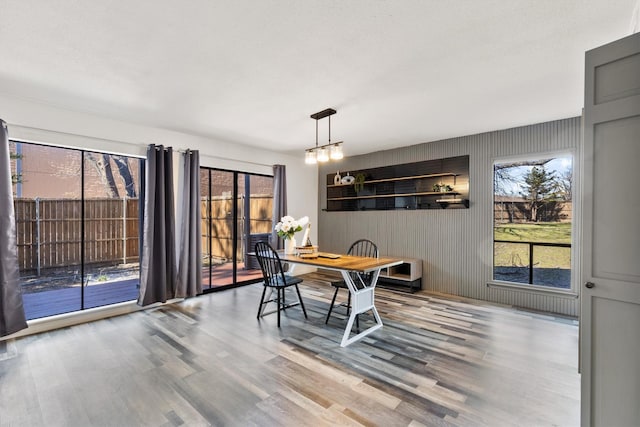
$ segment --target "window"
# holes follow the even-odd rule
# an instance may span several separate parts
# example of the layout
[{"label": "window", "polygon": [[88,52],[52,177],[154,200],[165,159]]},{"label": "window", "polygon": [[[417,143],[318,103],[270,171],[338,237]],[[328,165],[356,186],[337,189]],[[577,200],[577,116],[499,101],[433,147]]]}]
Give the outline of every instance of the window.
[{"label": "window", "polygon": [[494,235],[493,280],[498,281],[563,289],[567,290],[571,288],[571,235],[573,215],[572,202],[572,156],[567,154],[553,156],[532,158],[515,161],[502,161],[494,163]]},{"label": "window", "polygon": [[143,159],[124,156],[11,141],[12,172],[20,281],[27,320],[137,299],[139,276],[139,232],[138,203],[140,175]]}]

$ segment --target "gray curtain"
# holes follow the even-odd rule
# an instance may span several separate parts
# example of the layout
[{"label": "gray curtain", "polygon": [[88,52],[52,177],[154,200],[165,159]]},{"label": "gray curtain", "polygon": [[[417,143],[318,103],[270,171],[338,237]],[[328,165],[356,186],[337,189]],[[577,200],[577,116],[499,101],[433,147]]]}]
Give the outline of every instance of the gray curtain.
[{"label": "gray curtain", "polygon": [[274,187],[273,192],[273,204],[271,236],[270,242],[275,249],[284,249],[284,243],[283,239],[279,237],[275,231],[275,226],[287,212],[286,172],[285,165],[273,165],[273,172],[274,178],[273,183]]},{"label": "gray curtain", "polygon": [[143,238],[141,261],[141,272],[140,289],[138,304],[142,306],[165,301],[174,297],[176,289],[176,262],[174,220],[173,172],[172,159],[172,147],[157,146],[152,144],[147,148],[144,207]]},{"label": "gray curtain", "polygon": [[8,132],[6,123],[0,119],[0,337],[12,334],[27,327],[23,304],[21,289],[19,283],[19,270],[16,239],[15,217],[13,200]]},{"label": "gray curtain", "polygon": [[202,293],[202,261],[201,238],[201,213],[199,175],[199,152],[187,150],[183,155],[183,166],[181,181],[182,186],[180,191],[182,220],[180,227],[180,246],[178,264],[178,275],[176,289],[176,297],[192,297]]}]

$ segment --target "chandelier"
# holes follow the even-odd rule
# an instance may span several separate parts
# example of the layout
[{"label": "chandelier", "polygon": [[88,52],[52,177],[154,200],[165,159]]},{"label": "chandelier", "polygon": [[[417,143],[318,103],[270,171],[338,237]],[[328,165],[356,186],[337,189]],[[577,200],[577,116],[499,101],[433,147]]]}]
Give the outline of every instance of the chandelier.
[{"label": "chandelier", "polygon": [[[305,164],[315,164],[318,162],[327,162],[330,158],[334,160],[338,160],[343,158],[342,141],[331,143],[331,115],[335,114],[336,110],[329,108],[309,116],[316,121],[316,146],[305,150]],[[323,145],[318,146],[318,121],[328,116],[328,143]]]}]

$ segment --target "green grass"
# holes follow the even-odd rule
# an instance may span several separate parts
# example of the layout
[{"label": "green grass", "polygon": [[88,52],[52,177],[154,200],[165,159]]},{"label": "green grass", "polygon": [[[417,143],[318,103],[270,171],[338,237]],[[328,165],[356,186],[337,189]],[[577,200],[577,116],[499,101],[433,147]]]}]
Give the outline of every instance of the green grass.
[{"label": "green grass", "polygon": [[571,243],[571,223],[552,223],[537,223],[515,224],[505,224],[494,226],[494,240],[521,241],[527,241],[551,243]]},{"label": "green grass", "polygon": [[[507,224],[499,225],[494,228],[494,239],[520,242],[571,243],[571,223],[537,223],[533,224]],[[494,266],[517,267],[528,266],[529,260],[529,244],[494,243]],[[571,248],[534,246],[534,268],[571,268]]]}]

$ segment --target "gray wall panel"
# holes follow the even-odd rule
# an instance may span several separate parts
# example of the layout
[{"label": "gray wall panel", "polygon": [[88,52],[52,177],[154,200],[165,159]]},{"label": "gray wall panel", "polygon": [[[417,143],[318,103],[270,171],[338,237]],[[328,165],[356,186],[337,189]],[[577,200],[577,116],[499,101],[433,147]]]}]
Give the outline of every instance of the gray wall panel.
[{"label": "gray wall panel", "polygon": [[[354,240],[365,237],[377,242],[382,255],[423,259],[423,289],[574,316],[578,315],[578,299],[486,286],[492,277],[493,161],[498,158],[513,157],[568,151],[574,152],[574,179],[579,183],[580,164],[581,118],[577,117],[551,122],[409,146],[397,149],[346,158],[340,162],[330,162],[319,167],[319,207],[326,208],[325,176],[339,169],[341,174],[353,170],[464,155],[470,155],[470,209],[391,211],[339,212],[319,211],[318,243],[322,251],[344,252]],[[574,208],[578,221],[580,201],[574,196]],[[577,280],[577,270],[574,263],[573,282]],[[579,188],[574,183],[574,195],[579,194]],[[574,251],[574,259],[579,259]]]}]

